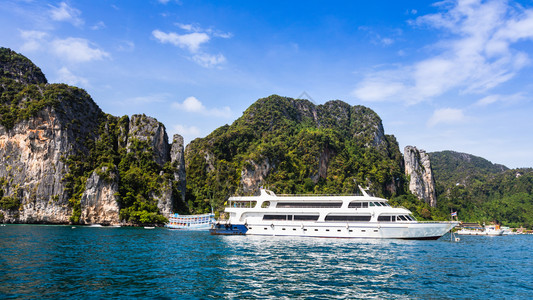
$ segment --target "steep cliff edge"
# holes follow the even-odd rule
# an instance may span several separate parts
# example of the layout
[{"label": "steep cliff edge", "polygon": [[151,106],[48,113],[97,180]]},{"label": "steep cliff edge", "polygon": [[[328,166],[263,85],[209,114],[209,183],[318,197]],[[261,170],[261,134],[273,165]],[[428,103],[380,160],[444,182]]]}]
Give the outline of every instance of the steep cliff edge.
[{"label": "steep cliff edge", "polygon": [[[182,161],[171,162],[171,147],[180,152],[180,146],[169,145],[164,126],[152,118],[140,115],[120,118],[104,114],[84,90],[62,84],[48,84],[42,72],[26,58],[6,48],[0,48],[0,162],[0,221],[15,223],[88,223],[117,224],[161,223],[171,211],[183,209],[184,178]],[[173,178],[181,178],[183,182],[174,184]],[[181,140],[181,153],[184,144]]]},{"label": "steep cliff edge", "polygon": [[412,146],[406,146],[404,149],[405,173],[410,179],[409,184],[409,190],[420,199],[423,200],[432,207],[436,207],[437,202],[435,188],[435,182],[431,166],[430,157],[425,151]]},{"label": "steep cliff edge", "polygon": [[283,97],[274,95],[257,100],[233,124],[220,127],[205,138],[192,141],[186,148],[187,188],[189,204],[193,200],[196,211],[210,210],[210,206],[220,207],[227,196],[233,194],[249,194],[255,192],[262,184],[277,193],[353,193],[358,191],[357,185],[368,186],[374,194],[389,197],[404,193],[403,159],[395,138],[385,134],[381,120],[377,114],[369,108],[361,106],[352,106],[339,100],[329,101],[322,105],[316,105],[306,100]]}]

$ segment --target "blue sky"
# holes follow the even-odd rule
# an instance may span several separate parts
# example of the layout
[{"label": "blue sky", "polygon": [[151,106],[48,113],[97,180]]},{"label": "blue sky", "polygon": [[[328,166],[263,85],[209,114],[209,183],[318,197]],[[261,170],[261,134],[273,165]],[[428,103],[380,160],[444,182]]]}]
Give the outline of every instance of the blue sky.
[{"label": "blue sky", "polygon": [[191,1],[184,0],[108,1],[99,0],[63,1],[0,0],[0,46],[10,48],[28,57],[42,69],[50,82],[66,83],[86,89],[103,111],[118,116],[142,113],[156,118],[165,125],[170,136],[175,133],[183,135],[186,141],[205,136],[220,126],[233,123],[257,99],[274,94],[296,98],[307,98],[319,104],[338,99],[350,104],[370,107],[382,117],[386,133],[395,135],[401,148],[410,144],[427,151],[451,150],[473,154],[510,167],[533,167],[533,3],[529,1],[396,1]]}]

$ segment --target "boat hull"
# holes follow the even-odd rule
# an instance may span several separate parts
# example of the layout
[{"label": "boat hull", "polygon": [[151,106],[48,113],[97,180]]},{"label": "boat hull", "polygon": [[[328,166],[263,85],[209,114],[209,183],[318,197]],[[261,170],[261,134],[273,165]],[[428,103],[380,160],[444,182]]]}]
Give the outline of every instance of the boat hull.
[{"label": "boat hull", "polygon": [[494,231],[490,232],[484,231],[474,231],[460,230],[456,232],[456,233],[460,235],[464,235],[481,236],[501,236],[505,233],[504,232],[503,230],[499,231]]},{"label": "boat hull", "polygon": [[[218,230],[211,230],[211,234],[227,235],[243,234],[250,235],[275,236],[300,236],[330,238],[361,238],[384,239],[410,239],[433,240],[438,239],[458,224],[454,222],[426,223],[401,223],[389,224],[377,223],[373,224],[363,223],[313,223],[307,224],[281,223],[275,224],[260,223],[254,224],[230,225],[229,231],[225,227]],[[240,226],[238,232],[231,229],[236,226]]]}]

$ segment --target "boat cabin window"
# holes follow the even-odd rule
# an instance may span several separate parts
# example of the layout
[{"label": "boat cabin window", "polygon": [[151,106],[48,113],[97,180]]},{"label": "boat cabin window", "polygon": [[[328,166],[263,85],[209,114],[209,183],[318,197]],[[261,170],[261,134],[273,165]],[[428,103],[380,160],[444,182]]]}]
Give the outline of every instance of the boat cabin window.
[{"label": "boat cabin window", "polygon": [[278,208],[339,208],[342,206],[342,202],[280,202],[275,206]]},{"label": "boat cabin window", "polygon": [[393,216],[385,216],[381,215],[378,217],[378,221],[387,222],[395,221],[395,217]]},{"label": "boat cabin window", "polygon": [[261,206],[263,208],[268,208],[270,206],[270,202],[268,201],[264,201]]},{"label": "boat cabin window", "polygon": [[369,205],[368,202],[351,202],[348,207],[351,208],[368,208]]},{"label": "boat cabin window", "polygon": [[375,201],[377,202],[370,202],[369,205],[371,207],[376,207],[385,206],[383,207],[390,206],[388,203],[380,201]]},{"label": "boat cabin window", "polygon": [[397,217],[397,221],[411,221],[413,220],[410,216],[404,215],[398,215]]},{"label": "boat cabin window", "polygon": [[243,208],[252,208],[256,206],[257,202],[258,201],[230,201],[230,207]]},{"label": "boat cabin window", "polygon": [[328,215],[325,217],[325,221],[330,222],[366,222],[370,221],[371,217],[370,215]]},{"label": "boat cabin window", "polygon": [[273,221],[317,221],[319,217],[319,215],[288,215],[268,214],[270,215],[264,215],[262,220]]},{"label": "boat cabin window", "polygon": [[264,215],[263,218],[263,220],[271,220],[282,221],[286,221],[287,219],[287,215]]},{"label": "boat cabin window", "polygon": [[319,217],[319,215],[294,215],[294,221],[317,221]]}]

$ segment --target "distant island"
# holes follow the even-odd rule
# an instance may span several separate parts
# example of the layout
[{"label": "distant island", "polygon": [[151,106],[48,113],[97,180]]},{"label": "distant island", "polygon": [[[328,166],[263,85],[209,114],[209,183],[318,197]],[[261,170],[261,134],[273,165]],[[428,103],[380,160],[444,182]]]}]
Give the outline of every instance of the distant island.
[{"label": "distant island", "polygon": [[220,127],[204,138],[196,139],[185,147],[182,136],[176,135],[169,141],[164,125],[144,114],[118,117],[104,113],[84,90],[63,84],[49,84],[41,70],[24,56],[6,48],[0,48],[0,222],[25,223],[131,225],[164,224],[171,212],[200,213],[222,210],[225,200],[232,194],[255,194],[260,186],[265,186],[277,193],[319,193],[326,194],[355,193],[358,185],[367,187],[371,193],[390,199],[392,204],[404,206],[414,212],[417,218],[425,220],[449,220],[450,211],[457,211],[461,220],[472,222],[495,222],[514,227],[533,227],[533,168],[509,169],[473,155],[448,151],[429,153],[412,146],[406,147],[402,153],[394,136],[385,133],[380,117],[369,108],[336,100],[318,106],[306,100],[273,95],[257,100],[233,124]]}]

